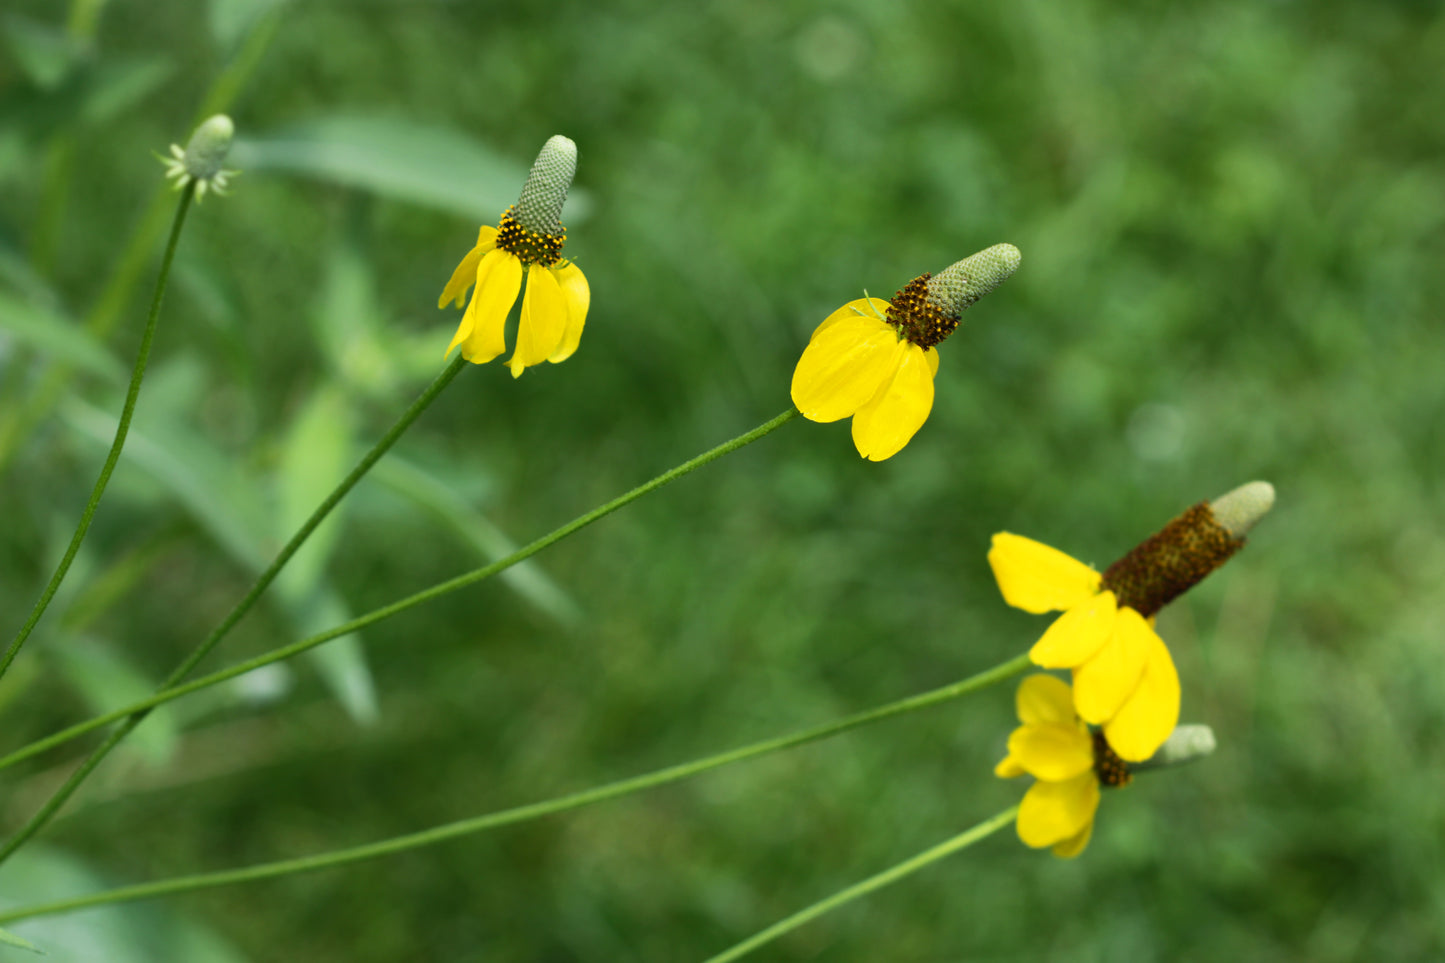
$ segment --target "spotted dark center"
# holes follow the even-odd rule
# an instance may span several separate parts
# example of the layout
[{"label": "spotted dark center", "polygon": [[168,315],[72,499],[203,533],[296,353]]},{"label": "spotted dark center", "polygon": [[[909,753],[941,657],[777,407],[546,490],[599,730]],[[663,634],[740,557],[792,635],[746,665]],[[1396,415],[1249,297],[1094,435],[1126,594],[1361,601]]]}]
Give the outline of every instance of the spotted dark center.
[{"label": "spotted dark center", "polygon": [[1233,536],[1217,522],[1207,502],[1202,502],[1187,510],[1108,568],[1102,576],[1102,587],[1114,591],[1120,605],[1131,607],[1146,617],[1154,615],[1168,603],[1200,581],[1242,547],[1245,539]]},{"label": "spotted dark center", "polygon": [[1102,731],[1096,730],[1092,732],[1094,755],[1094,769],[1101,785],[1107,787],[1124,787],[1132,781],[1132,774],[1127,764],[1114,751],[1107,741]]},{"label": "spotted dark center", "polygon": [[537,263],[549,267],[557,262],[566,239],[565,227],[560,235],[555,235],[527,230],[513,215],[514,208],[509,207],[502,217],[496,239],[496,246],[511,253],[525,263]]},{"label": "spotted dark center", "polygon": [[912,280],[890,300],[886,315],[887,322],[897,328],[902,336],[921,348],[928,349],[941,342],[958,327],[960,318],[935,305],[928,297],[927,283],[931,275],[927,273]]}]

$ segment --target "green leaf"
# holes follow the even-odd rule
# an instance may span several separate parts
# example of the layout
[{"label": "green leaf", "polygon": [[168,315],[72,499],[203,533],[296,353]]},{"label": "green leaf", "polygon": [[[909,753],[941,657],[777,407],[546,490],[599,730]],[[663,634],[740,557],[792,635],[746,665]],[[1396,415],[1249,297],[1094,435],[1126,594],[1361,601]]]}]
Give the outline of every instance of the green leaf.
[{"label": "green leaf", "polygon": [[100,65],[88,80],[80,108],[80,117],[83,122],[91,124],[109,121],[142,101],[161,86],[174,71],[174,64],[166,57],[145,57],[111,62]]},{"label": "green leaf", "polygon": [[[432,127],[392,118],[335,116],[314,120],[268,137],[237,140],[231,156],[234,166],[250,171],[284,171],[373,192],[381,196],[440,209],[476,221],[494,222],[505,208],[516,201],[531,161],[503,157],[483,142],[452,129]],[[581,191],[572,191],[564,215],[572,223],[584,218],[587,200]]]},{"label": "green leaf", "polygon": [[[87,639],[77,639],[50,647],[63,676],[80,694],[93,713],[104,713],[145,698],[155,691],[159,681],[148,678],[117,648]],[[167,706],[160,706],[151,713],[128,741],[153,765],[163,764],[170,759],[177,745],[179,734],[175,718]]]},{"label": "green leaf", "polygon": [[124,367],[83,327],[57,313],[0,293],[0,338],[7,334],[31,348],[44,354],[63,357],[83,369],[104,378],[115,385],[124,384],[126,376]]},{"label": "green leaf", "polygon": [[3,929],[0,929],[0,944],[6,945],[28,950],[39,954],[44,955],[44,951],[32,943],[17,936]]},{"label": "green leaf", "polygon": [[[516,551],[517,546],[503,531],[459,496],[455,488],[436,476],[392,454],[373,469],[372,474],[376,480],[432,514],[489,563]],[[506,570],[500,576],[509,587],[546,614],[565,626],[573,624],[581,617],[576,603],[534,560],[527,560]]]},{"label": "green leaf", "polygon": [[34,85],[44,90],[52,90],[61,84],[84,55],[84,45],[63,30],[49,24],[12,14],[4,18],[3,33],[6,44],[16,63]]},{"label": "green leaf", "polygon": [[[277,503],[273,534],[277,544],[283,544],[306,520],[354,464],[355,417],[349,401],[339,387],[325,383],[314,392],[292,420],[283,445],[277,477]],[[343,501],[302,545],[278,578],[288,591],[299,596],[308,594],[318,583],[340,532],[347,504]]]},{"label": "green leaf", "polygon": [[287,0],[211,0],[209,21],[212,35],[218,46],[224,49],[235,47],[265,14]]},{"label": "green leaf", "polygon": [[[357,724],[366,725],[374,723],[380,715],[374,683],[366,658],[360,634],[350,632],[303,654],[321,676],[323,681]],[[300,638],[326,630],[351,619],[352,613],[339,594],[322,584],[306,596],[298,597],[283,591],[282,597],[293,627]]]}]

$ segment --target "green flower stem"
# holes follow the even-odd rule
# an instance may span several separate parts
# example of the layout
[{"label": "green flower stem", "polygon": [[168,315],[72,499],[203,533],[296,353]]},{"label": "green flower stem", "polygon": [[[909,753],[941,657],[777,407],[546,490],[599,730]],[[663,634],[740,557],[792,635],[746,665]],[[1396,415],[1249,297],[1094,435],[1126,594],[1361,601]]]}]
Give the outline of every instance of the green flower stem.
[{"label": "green flower stem", "polygon": [[179,200],[153,293],[152,301],[128,388],[111,447],[71,540],[60,562],[29,616],[0,659],[0,679],[4,675],[46,610],[68,571],[87,533],[124,446],[143,380],[170,271],[182,229],[193,199],[194,190],[185,190]]},{"label": "green flower stem", "polygon": [[1,770],[84,734],[134,714],[228,680],[267,665],[290,658],[330,640],[359,630],[419,605],[502,572],[566,537],[637,499],[721,457],[769,434],[798,415],[797,409],[789,409],[771,420],[672,469],[594,509],[501,559],[382,607],[328,630],[187,683],[170,687],[148,698],[77,724],[0,758]]},{"label": "green flower stem", "polygon": [[[688,778],[723,766],[828,738],[858,727],[950,701],[1023,673],[1030,665],[1026,654],[954,683],[830,722],[700,759],[536,803],[490,813],[378,842],[316,855],[218,872],[186,876],[109,890],[86,896],[23,907],[0,913],[0,923],[102,905],[254,881],[330,868],[401,852],[574,809]],[[974,838],[954,840],[912,861],[890,878],[873,884],[872,889],[991,832],[1013,817],[1016,808],[973,830]]]},{"label": "green flower stem", "polygon": [[[466,364],[465,359],[459,354],[406,410],[398,420],[364,456],[291,537],[242,598],[216,627],[163,682],[157,694],[163,693],[182,682],[249,611],[295,553],[336,506],[367,473],[394,445],[411,425],[455,378]],[[128,718],[102,741],[34,816],[0,847],[1,864],[48,822],[110,751],[143,721],[153,705],[121,713]]]},{"label": "green flower stem", "polygon": [[737,959],[816,918],[853,900],[891,884],[988,836],[1014,821],[1019,810],[1016,804],[958,835],[909,859],[820,901],[786,918],[710,959],[705,963],[726,963]]}]

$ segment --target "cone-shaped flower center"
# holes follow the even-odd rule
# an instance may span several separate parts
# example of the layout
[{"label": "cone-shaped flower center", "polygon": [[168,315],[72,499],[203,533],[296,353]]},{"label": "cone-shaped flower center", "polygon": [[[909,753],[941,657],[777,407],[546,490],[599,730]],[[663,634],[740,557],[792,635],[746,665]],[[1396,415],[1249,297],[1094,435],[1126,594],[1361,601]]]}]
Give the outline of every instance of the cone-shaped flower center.
[{"label": "cone-shaped flower center", "polygon": [[514,214],[515,206],[508,208],[501,218],[495,242],[497,247],[511,253],[525,263],[537,263],[549,268],[558,261],[566,239],[565,228],[561,228],[558,234],[543,233],[527,229]]},{"label": "cone-shaped flower center", "polygon": [[889,303],[886,320],[898,330],[900,336],[921,348],[928,349],[938,344],[956,329],[960,321],[958,314],[950,314],[930,299],[927,284],[932,274],[927,273],[912,280],[894,295]]},{"label": "cone-shaped flower center", "polygon": [[900,337],[925,350],[933,347],[948,337],[959,325],[962,312],[1009,277],[1021,263],[1021,254],[1012,244],[997,244],[957,262],[935,275],[925,274],[911,281],[890,300],[886,321],[897,329]]},{"label": "cone-shaped flower center", "polygon": [[1094,771],[1101,785],[1107,787],[1122,787],[1129,784],[1133,777],[1128,764],[1118,756],[1109,744],[1103,732],[1095,729],[1092,734],[1094,757]]},{"label": "cone-shaped flower center", "polygon": [[1154,615],[1175,598],[1199,582],[1242,547],[1245,540],[1234,535],[1217,521],[1209,503],[1201,502],[1185,511],[1108,568],[1102,575],[1102,587],[1114,592],[1119,605],[1129,607],[1146,617]]}]

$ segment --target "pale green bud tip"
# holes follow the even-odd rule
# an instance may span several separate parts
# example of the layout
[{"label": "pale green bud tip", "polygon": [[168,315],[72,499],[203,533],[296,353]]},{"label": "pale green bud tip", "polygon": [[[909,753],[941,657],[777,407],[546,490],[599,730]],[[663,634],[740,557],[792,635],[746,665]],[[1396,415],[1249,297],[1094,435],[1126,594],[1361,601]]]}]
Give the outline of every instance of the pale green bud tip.
[{"label": "pale green bud tip", "polygon": [[1211,755],[1218,745],[1211,726],[1198,724],[1177,725],[1171,734],[1149,760],[1130,767],[1137,771],[1174,766],[1195,761]]},{"label": "pale green bud tip", "polygon": [[1275,490],[1271,484],[1264,481],[1253,481],[1239,487],[1216,499],[1209,504],[1217,523],[1237,539],[1247,534],[1260,519],[1272,509],[1275,499]]},{"label": "pale green bud tip", "polygon": [[956,316],[979,299],[990,292],[1015,272],[1021,263],[1021,252],[1011,244],[1004,243],[994,245],[955,263],[946,269],[932,276],[927,283],[929,300],[938,307]]},{"label": "pale green bud tip", "polygon": [[222,167],[234,139],[234,124],[228,116],[220,114],[211,117],[197,127],[184,150],[177,145],[171,145],[170,158],[161,158],[166,165],[166,177],[173,180],[177,189],[183,188],[194,182],[197,200],[203,197],[208,188],[220,194],[227,185],[227,178],[235,173]]},{"label": "pale green bud tip", "polygon": [[571,139],[562,135],[553,135],[544,145],[533,165],[521,192],[515,213],[516,220],[531,231],[560,237],[565,233],[560,221],[561,211],[576,170],[577,160],[577,147]]}]

